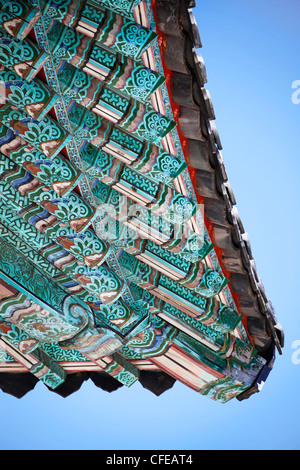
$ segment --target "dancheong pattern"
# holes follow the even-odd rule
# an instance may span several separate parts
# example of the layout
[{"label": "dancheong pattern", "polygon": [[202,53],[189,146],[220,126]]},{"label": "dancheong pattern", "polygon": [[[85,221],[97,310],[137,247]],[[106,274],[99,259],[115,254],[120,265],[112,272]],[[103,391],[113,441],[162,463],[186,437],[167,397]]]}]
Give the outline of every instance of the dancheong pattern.
[{"label": "dancheong pattern", "polygon": [[141,370],[163,371],[205,396],[223,403],[237,396],[250,387],[265,363],[251,344],[211,240],[191,180],[173,115],[158,45],[158,38],[150,1],[128,0],[0,0],[0,350],[0,372],[17,368],[31,373],[54,390],[65,381],[69,370],[91,370],[105,372],[125,386],[131,386],[139,379]]}]

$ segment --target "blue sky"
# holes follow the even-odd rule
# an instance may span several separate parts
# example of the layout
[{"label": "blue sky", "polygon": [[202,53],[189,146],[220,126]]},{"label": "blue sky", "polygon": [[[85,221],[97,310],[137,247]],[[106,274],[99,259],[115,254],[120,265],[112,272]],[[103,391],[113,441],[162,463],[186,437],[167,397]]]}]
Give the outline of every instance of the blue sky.
[{"label": "blue sky", "polygon": [[299,56],[300,48],[300,5],[298,0],[198,0],[195,13],[203,45],[199,52],[203,55],[207,70],[208,80],[206,86],[212,97],[228,175],[237,200],[237,207],[250,240],[258,271],[285,331],[284,355],[276,359],[275,367],[261,393],[241,403],[235,400],[223,405],[213,402],[178,383],[158,399],[139,384],[108,394],[87,381],[78,392],[65,399],[48,391],[41,383],[20,401],[0,391],[0,449],[106,449],[179,449],[300,449],[300,408],[299,404],[300,364],[293,364],[293,342],[300,340],[300,315],[297,297],[299,289],[299,241],[300,106],[292,103],[292,83],[300,78]]}]

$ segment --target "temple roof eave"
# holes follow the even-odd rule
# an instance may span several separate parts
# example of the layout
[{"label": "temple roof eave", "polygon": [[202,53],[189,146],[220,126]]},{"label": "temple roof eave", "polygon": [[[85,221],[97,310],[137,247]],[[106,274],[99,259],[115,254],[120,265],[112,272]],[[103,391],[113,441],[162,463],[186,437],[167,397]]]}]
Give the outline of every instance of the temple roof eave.
[{"label": "temple roof eave", "polygon": [[[50,98],[55,105],[50,116],[46,116],[50,106],[40,109],[45,113],[33,120],[12,104],[0,106],[2,122],[1,173],[1,198],[7,198],[17,212],[12,219],[18,229],[17,244],[12,250],[28,253],[32,243],[22,230],[41,207],[48,211],[38,223],[51,234],[51,224],[60,223],[63,234],[68,224],[67,237],[53,237],[52,243],[27,226],[29,232],[36,233],[43,243],[35,254],[39,241],[33,247],[35,269],[45,271],[68,295],[76,285],[77,295],[92,308],[89,326],[74,338],[59,345],[68,359],[65,364],[52,361],[52,343],[45,349],[29,338],[21,340],[23,325],[11,324],[4,319],[2,342],[20,361],[2,367],[0,350],[0,369],[17,373],[28,369],[27,358],[17,351],[29,354],[32,373],[38,376],[41,366],[45,368],[44,383],[63,396],[74,393],[89,376],[91,366],[98,386],[97,371],[128,386],[137,380],[159,396],[156,381],[167,391],[177,379],[204,395],[225,402],[236,396],[241,400],[260,390],[274,363],[276,348],[282,354],[283,332],[257,272],[248,235],[243,227],[221,153],[222,145],[215,123],[213,103],[206,87],[207,78],[203,58],[197,51],[202,45],[193,10],[194,2],[183,0],[127,0],[129,11],[112,13],[114,0],[103,0],[100,10],[97,2],[89,0],[101,17],[101,8],[108,8],[107,15],[119,25],[136,22],[152,40],[157,36],[160,53],[148,44],[140,66],[148,76],[155,77],[157,84],[145,98],[150,117],[165,120],[168,126],[159,136],[150,132],[142,118],[147,108],[138,101],[132,83],[124,88],[125,75],[110,76],[105,63],[98,62],[99,74],[88,72],[97,88],[96,107],[88,111],[80,93],[73,103],[65,99],[54,69],[44,69],[48,84],[56,93]],[[98,204],[115,200],[116,209],[122,193],[137,207],[139,216],[131,220],[130,230],[140,235],[128,245],[128,236],[111,246],[103,236],[103,225],[109,219],[100,217]],[[166,221],[175,219],[177,199],[194,208],[187,221],[186,246],[197,237],[198,250],[194,259],[174,229],[169,238],[159,238],[158,224],[149,239],[144,233],[149,224],[138,217],[151,208]],[[98,44],[97,38],[90,40],[85,25],[75,37],[86,50],[112,52],[111,58],[132,72],[135,66],[130,56],[134,49],[120,50],[114,28],[111,29],[112,51],[108,45],[105,27],[101,33],[100,22],[93,34],[104,33]],[[37,67],[25,79],[31,81],[44,64],[50,51],[41,29],[34,29],[38,45],[34,45]],[[61,134],[54,149],[48,136],[42,146],[28,132],[27,123],[42,131],[47,124]],[[121,109],[111,105],[103,116],[98,94],[106,90],[114,94],[114,99],[124,98]],[[208,272],[223,283],[217,291],[205,284]],[[166,158],[166,162],[173,158],[174,169],[161,170],[156,159]],[[84,222],[71,210],[75,203],[89,213]],[[32,163],[21,156],[27,146],[36,147]],[[1,44],[13,47],[18,43],[1,31]],[[68,183],[66,175],[52,181],[56,169],[64,168],[72,177]],[[3,240],[10,234],[10,223],[1,223]],[[29,284],[23,292],[25,305],[33,294]],[[81,359],[83,373],[78,382],[75,376]],[[74,66],[80,71],[82,66],[76,51]],[[47,338],[46,324],[40,325],[42,338]],[[209,380],[204,379],[202,364],[206,364]],[[117,281],[118,291],[109,289],[109,283]],[[11,338],[17,331],[20,338],[11,346]],[[37,160],[40,150],[48,152],[47,157]],[[62,20],[72,35],[67,15]],[[123,234],[128,223],[121,228],[122,217],[117,229]],[[59,151],[69,154],[70,166]],[[14,101],[13,84],[7,96]],[[82,238],[88,243],[77,252]],[[98,302],[94,296],[96,287],[100,289]],[[67,3],[72,18],[74,4]],[[151,250],[153,242],[163,248]],[[75,354],[75,369],[69,359]],[[37,88],[39,79],[33,79],[33,87]],[[89,24],[88,12],[82,24]],[[101,243],[101,253],[93,251]],[[5,276],[12,286],[15,279]],[[60,258],[67,263],[62,270]],[[56,73],[62,63],[57,60]],[[108,284],[102,293],[104,279]],[[31,48],[30,39],[24,40]],[[152,377],[143,377],[147,371]],[[124,144],[127,138],[133,142]]]}]

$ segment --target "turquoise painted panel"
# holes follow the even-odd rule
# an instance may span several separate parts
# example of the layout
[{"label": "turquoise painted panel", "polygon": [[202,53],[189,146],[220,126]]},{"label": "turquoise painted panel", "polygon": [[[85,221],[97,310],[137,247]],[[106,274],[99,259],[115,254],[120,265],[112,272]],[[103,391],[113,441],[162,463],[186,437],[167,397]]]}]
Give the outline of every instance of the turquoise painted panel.
[{"label": "turquoise painted panel", "polygon": [[19,0],[0,0],[0,27],[12,36],[18,39],[24,39],[30,31],[40,16],[41,16],[39,10],[33,8],[29,5],[27,1]]},{"label": "turquoise painted panel", "polygon": [[14,38],[6,31],[0,28],[0,63],[9,69],[15,72],[20,77],[30,81],[38,74],[44,64],[47,60],[49,56],[33,42],[28,39],[21,40]]}]

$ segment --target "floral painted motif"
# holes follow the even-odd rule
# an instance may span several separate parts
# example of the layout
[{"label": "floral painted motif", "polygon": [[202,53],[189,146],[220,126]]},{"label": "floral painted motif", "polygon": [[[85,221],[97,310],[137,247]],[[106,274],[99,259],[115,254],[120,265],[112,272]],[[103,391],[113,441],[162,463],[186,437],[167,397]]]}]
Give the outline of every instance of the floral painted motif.
[{"label": "floral painted motif", "polygon": [[40,16],[39,10],[33,8],[26,2],[22,0],[0,0],[0,27],[10,34],[12,36],[18,39],[24,39],[30,31]]},{"label": "floral painted motif", "polygon": [[21,40],[14,38],[4,30],[0,30],[0,63],[16,73],[20,77],[30,81],[37,75],[41,68],[48,58],[48,55],[35,44],[28,39]]}]

